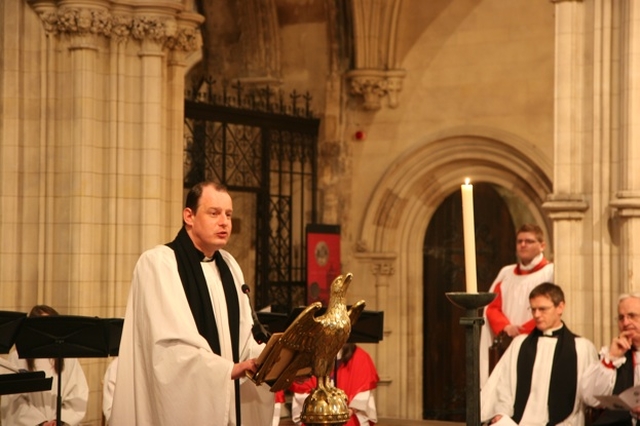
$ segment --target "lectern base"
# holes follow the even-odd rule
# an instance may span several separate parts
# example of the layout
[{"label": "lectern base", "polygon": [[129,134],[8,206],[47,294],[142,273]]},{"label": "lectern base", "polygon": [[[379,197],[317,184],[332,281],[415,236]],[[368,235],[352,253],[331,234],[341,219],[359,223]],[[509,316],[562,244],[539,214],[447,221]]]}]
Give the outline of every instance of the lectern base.
[{"label": "lectern base", "polygon": [[350,419],[347,396],[344,391],[334,387],[327,390],[317,388],[306,398],[302,408],[301,421],[308,426],[334,425],[339,426],[343,425]]}]

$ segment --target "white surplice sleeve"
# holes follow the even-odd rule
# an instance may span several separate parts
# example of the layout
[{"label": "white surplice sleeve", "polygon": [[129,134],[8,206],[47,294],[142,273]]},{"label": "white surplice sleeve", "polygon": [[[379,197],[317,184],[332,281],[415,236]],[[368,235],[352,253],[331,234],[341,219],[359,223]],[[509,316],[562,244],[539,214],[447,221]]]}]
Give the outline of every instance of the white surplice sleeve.
[{"label": "white surplice sleeve", "polygon": [[[583,374],[581,386],[582,397],[586,405],[594,407],[598,407],[599,401],[594,397],[601,395],[612,395],[617,375],[617,369],[626,362],[626,358],[622,357],[612,361],[612,368],[604,365],[602,361],[595,362],[590,365]],[[606,346],[600,350],[600,359],[608,361],[609,348]]]}]

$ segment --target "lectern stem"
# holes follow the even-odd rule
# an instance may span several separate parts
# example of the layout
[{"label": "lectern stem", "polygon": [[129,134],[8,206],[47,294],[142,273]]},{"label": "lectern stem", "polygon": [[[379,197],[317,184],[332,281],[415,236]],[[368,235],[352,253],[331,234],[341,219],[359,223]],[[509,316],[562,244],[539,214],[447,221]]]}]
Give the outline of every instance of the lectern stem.
[{"label": "lectern stem", "polygon": [[446,293],[446,295],[453,304],[464,309],[466,313],[460,319],[460,324],[465,326],[465,335],[466,355],[465,359],[466,393],[466,426],[478,426],[481,424],[480,411],[479,356],[480,330],[484,322],[483,317],[479,315],[478,310],[488,304],[496,297],[496,293]]}]

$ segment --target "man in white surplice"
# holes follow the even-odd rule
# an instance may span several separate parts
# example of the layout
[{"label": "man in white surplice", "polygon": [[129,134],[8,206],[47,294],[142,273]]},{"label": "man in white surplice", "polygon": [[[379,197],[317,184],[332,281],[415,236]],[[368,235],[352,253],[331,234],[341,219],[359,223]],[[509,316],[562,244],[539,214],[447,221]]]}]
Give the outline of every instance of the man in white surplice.
[{"label": "man in white surplice", "polygon": [[593,343],[586,339],[575,335],[569,330],[561,319],[565,304],[563,290],[553,283],[542,283],[534,288],[529,295],[530,308],[536,327],[529,335],[521,334],[515,338],[499,361],[481,392],[481,420],[500,425],[509,424],[518,424],[522,426],[544,426],[548,425],[583,426],[585,421],[583,405],[580,392],[581,376],[590,365],[597,360],[597,352]]},{"label": "man in white surplice", "polygon": [[146,251],[141,255],[134,270],[121,339],[111,423],[115,425],[190,425],[251,426],[270,425],[274,406],[274,397],[266,386],[257,386],[245,378],[245,372],[256,370],[255,359],[263,348],[252,337],[252,316],[248,298],[240,291],[245,279],[236,260],[222,248],[227,244],[231,231],[232,199],[224,186],[211,182],[203,182],[193,187],[187,196],[183,216],[183,226],[173,242]]}]

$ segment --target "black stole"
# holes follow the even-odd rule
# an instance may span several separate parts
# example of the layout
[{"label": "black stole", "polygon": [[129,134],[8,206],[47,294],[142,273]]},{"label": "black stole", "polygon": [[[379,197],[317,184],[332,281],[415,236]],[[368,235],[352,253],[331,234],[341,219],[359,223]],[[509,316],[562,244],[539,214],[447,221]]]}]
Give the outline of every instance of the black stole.
[{"label": "black stole", "polygon": [[[565,420],[571,413],[575,404],[575,400],[577,384],[577,355],[575,347],[575,335],[564,325],[562,328],[554,332],[558,340],[554,351],[553,364],[549,386],[548,408],[549,416],[548,425],[552,426]],[[542,332],[536,328],[524,340],[519,352],[517,364],[517,381],[513,420],[517,423],[521,421],[531,388],[533,367],[536,356],[538,339],[542,336]]]},{"label": "black stole", "polygon": [[[195,247],[184,226],[183,226],[173,241],[167,244],[175,253],[179,275],[193,316],[199,333],[206,339],[214,353],[221,356],[221,347],[210,294],[201,264],[205,256]],[[222,281],[227,306],[232,345],[234,363],[239,362],[239,307],[238,296],[232,274],[219,252],[215,252],[214,256]],[[237,425],[241,425],[240,408],[239,380],[234,380]]]},{"label": "black stole", "polygon": [[[616,379],[612,394],[616,395],[634,385],[634,361],[633,359],[634,353],[633,349],[625,352],[626,361],[616,370]],[[630,414],[628,411],[620,410],[608,410],[604,410],[592,425],[596,426],[604,425],[627,426],[632,426],[632,419]]]}]

